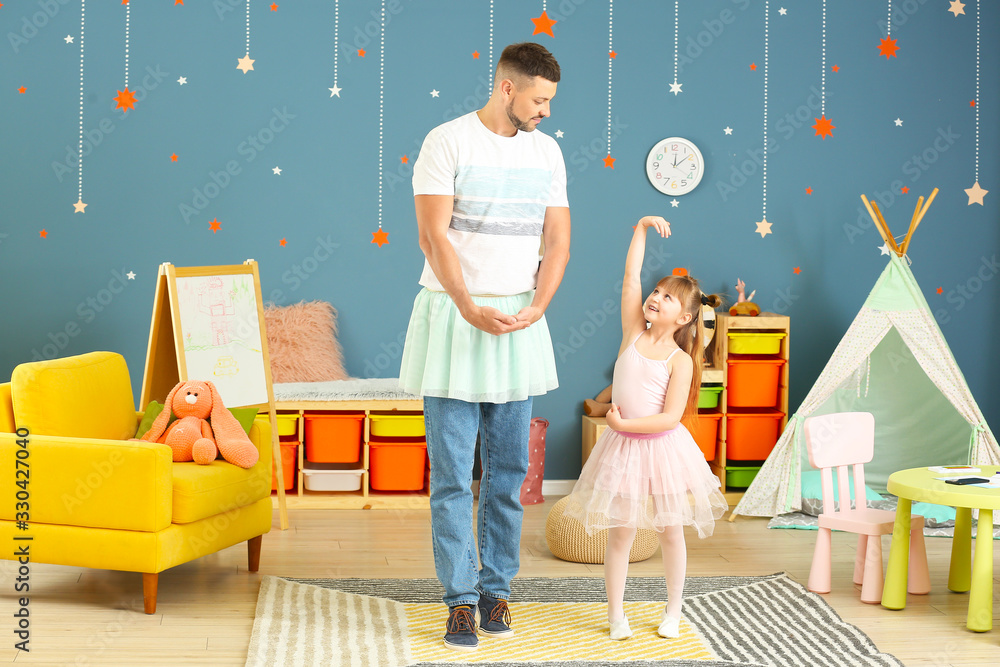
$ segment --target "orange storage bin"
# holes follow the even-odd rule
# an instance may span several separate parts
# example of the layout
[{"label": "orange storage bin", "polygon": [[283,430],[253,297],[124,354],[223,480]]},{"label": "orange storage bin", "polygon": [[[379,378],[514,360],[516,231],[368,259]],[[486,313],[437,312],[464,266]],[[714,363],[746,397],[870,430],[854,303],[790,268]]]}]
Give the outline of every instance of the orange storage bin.
[{"label": "orange storage bin", "polygon": [[[294,487],[297,469],[298,448],[299,442],[295,439],[291,438],[286,441],[280,441],[281,458],[283,471],[284,489],[287,491]],[[271,491],[277,491],[278,476],[272,459],[272,478]]]},{"label": "orange storage bin", "polygon": [[697,415],[697,423],[691,424],[692,418],[684,419],[685,424],[703,453],[707,461],[713,461],[716,455],[718,430],[722,415],[718,412],[704,412]]},{"label": "orange storage bin", "polygon": [[361,460],[361,446],[363,439],[364,413],[341,413],[337,414],[305,413],[305,447],[306,459],[313,462],[332,463],[342,463],[355,462]]},{"label": "orange storage bin", "polygon": [[727,404],[730,407],[776,407],[778,403],[780,373],[785,360],[769,358],[752,358],[736,359],[729,357],[728,364]]},{"label": "orange storage bin", "polygon": [[373,490],[388,491],[415,491],[423,489],[426,464],[426,441],[381,441],[369,443],[370,465],[370,485]]},{"label": "orange storage bin", "polygon": [[751,461],[759,461],[767,458],[779,438],[781,422],[785,413],[773,410],[748,413],[727,413],[726,418],[726,460]]}]

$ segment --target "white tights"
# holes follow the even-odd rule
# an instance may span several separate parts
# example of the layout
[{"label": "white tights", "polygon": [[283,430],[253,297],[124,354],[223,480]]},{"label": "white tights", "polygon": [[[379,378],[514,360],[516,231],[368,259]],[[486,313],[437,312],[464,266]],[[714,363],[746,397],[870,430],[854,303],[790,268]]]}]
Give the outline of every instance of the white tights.
[{"label": "white tights", "polygon": [[[621,527],[609,529],[604,565],[609,623],[624,618],[623,600],[631,547],[636,535],[636,528]],[[680,618],[686,569],[686,546],[682,526],[668,526],[662,532],[658,532],[668,596],[666,615],[673,618]]]}]

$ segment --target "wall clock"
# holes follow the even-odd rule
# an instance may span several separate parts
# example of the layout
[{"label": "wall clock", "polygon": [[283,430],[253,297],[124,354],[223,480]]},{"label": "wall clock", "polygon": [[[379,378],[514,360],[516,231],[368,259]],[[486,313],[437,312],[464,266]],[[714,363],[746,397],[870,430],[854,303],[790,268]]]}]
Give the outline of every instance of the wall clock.
[{"label": "wall clock", "polygon": [[646,162],[646,173],[652,185],[662,193],[673,196],[683,195],[693,190],[701,181],[704,171],[704,161],[700,150],[689,140],[678,137],[670,137],[657,142],[649,152]]}]

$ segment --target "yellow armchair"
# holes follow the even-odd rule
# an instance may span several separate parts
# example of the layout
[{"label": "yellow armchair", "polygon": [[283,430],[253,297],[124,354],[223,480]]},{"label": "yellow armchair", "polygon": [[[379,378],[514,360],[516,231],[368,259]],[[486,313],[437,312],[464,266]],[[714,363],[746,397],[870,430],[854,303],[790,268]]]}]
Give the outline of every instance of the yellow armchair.
[{"label": "yellow armchair", "polygon": [[271,529],[271,429],[266,415],[257,417],[248,435],[261,454],[258,463],[246,471],[220,459],[208,465],[172,462],[171,451],[167,445],[132,440],[142,415],[135,411],[131,383],[123,356],[107,352],[96,352],[73,357],[23,364],[14,369],[10,383],[0,384],[0,503],[0,541],[18,547],[3,551],[0,558],[18,560],[17,548],[32,562],[142,572],[145,613],[155,613],[158,572],[247,540],[249,571],[258,571],[262,536]]}]

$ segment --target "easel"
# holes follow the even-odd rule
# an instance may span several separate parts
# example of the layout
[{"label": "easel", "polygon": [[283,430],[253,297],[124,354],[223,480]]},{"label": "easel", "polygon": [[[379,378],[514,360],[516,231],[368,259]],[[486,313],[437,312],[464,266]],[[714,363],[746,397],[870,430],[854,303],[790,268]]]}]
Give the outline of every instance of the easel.
[{"label": "easel", "polygon": [[[228,277],[232,280],[239,280],[238,276],[245,276],[243,283],[252,278],[254,294],[253,305],[243,309],[242,313],[251,320],[256,316],[256,323],[250,322],[247,328],[256,335],[252,344],[259,345],[260,361],[263,365],[261,377],[263,386],[250,386],[245,395],[252,398],[232,401],[226,397],[223,388],[219,388],[227,407],[247,407],[266,408],[269,414],[274,465],[280,476],[283,470],[277,432],[276,412],[264,324],[263,304],[258,267],[254,260],[248,259],[241,265],[196,267],[175,267],[169,263],[160,264],[154,298],[153,311],[140,402],[140,406],[147,406],[151,400],[162,400],[177,383],[190,379],[189,366],[197,377],[212,377],[212,369],[203,367],[203,362],[189,359],[186,352],[183,330],[190,327],[190,323],[182,322],[181,295],[178,288],[178,279],[198,278],[208,279]],[[277,486],[281,530],[288,529],[288,523],[284,484],[280,482]],[[252,361],[257,362],[256,350],[251,350]],[[239,313],[231,306],[234,318]]]},{"label": "easel", "polygon": [[903,257],[906,253],[914,232],[936,196],[938,189],[934,187],[925,204],[923,196],[919,197],[916,207],[912,216],[908,230],[901,244],[897,244],[876,202],[869,201],[863,193],[861,198],[876,227],[886,244],[887,248],[895,252],[899,257]]}]

